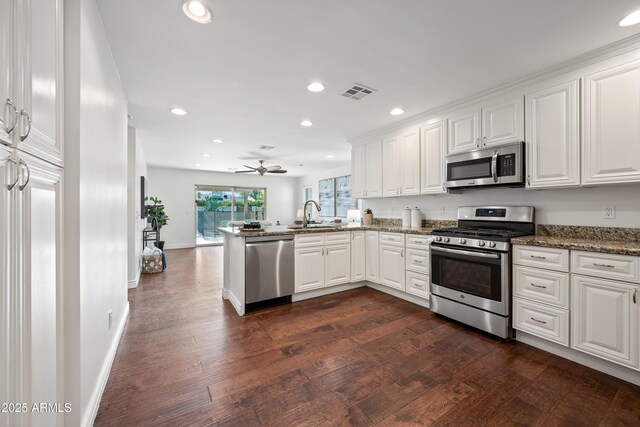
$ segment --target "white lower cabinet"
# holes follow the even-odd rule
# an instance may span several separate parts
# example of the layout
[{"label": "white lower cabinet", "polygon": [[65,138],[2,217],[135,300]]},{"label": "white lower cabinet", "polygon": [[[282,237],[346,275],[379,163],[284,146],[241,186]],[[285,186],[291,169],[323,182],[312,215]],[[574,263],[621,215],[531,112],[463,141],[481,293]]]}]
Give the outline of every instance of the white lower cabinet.
[{"label": "white lower cabinet", "polygon": [[[297,293],[351,282],[351,254],[349,238],[349,232],[341,232],[339,233],[326,233],[315,235],[299,235],[295,236],[295,257],[294,290]],[[311,242],[338,242],[330,244],[321,244],[314,246],[308,246]]]},{"label": "white lower cabinet", "polygon": [[569,311],[542,304],[536,303],[523,298],[515,298],[514,303],[513,327],[517,329],[548,340],[556,342],[565,346],[569,345]]},{"label": "white lower cabinet", "polygon": [[350,282],[357,282],[366,280],[366,266],[365,231],[351,231],[351,269]]},{"label": "white lower cabinet", "polygon": [[640,369],[639,358],[640,346],[638,337],[640,320],[638,306],[638,289],[640,285],[578,275],[572,275],[572,347],[576,349],[613,362],[637,369]]},{"label": "white lower cabinet", "polygon": [[428,275],[426,275],[407,270],[406,275],[405,291],[410,294],[418,296],[425,299],[429,299],[429,289],[430,279]]},{"label": "white lower cabinet", "polygon": [[367,230],[365,233],[365,272],[366,280],[375,283],[380,283],[380,271],[379,264],[380,266],[379,249],[379,231],[371,231]]},{"label": "white lower cabinet", "polygon": [[405,289],[405,264],[404,257],[405,251],[404,246],[394,246],[386,244],[380,244],[380,284],[396,289],[403,290]]}]

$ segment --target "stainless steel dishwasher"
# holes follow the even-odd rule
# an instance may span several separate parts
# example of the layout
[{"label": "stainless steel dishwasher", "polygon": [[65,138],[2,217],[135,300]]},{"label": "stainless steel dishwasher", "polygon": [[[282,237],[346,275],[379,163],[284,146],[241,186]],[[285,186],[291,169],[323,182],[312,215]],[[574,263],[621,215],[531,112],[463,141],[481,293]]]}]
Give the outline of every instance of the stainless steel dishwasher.
[{"label": "stainless steel dishwasher", "polygon": [[290,301],[294,290],[294,243],[292,234],[277,236],[247,237],[245,247],[245,304],[252,304],[278,298]]}]

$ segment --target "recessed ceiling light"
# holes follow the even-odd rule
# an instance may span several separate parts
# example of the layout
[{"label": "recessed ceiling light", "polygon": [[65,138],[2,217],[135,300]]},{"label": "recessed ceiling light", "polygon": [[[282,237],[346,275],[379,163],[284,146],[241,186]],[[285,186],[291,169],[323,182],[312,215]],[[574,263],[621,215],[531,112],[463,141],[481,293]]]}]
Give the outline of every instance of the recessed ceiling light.
[{"label": "recessed ceiling light", "polygon": [[211,22],[212,17],[212,13],[210,9],[201,1],[197,0],[183,0],[181,3],[182,10],[185,15],[189,18],[195,22],[205,24]]},{"label": "recessed ceiling light", "polygon": [[313,123],[309,120],[304,120],[299,124],[304,127],[309,127],[313,125]]},{"label": "recessed ceiling light", "polygon": [[326,158],[332,158],[335,156],[331,155],[327,155]]},{"label": "recessed ceiling light", "polygon": [[619,26],[624,27],[634,25],[640,23],[640,10],[634,12],[632,12],[619,22]]},{"label": "recessed ceiling light", "polygon": [[224,141],[223,140],[219,138],[216,138],[212,140],[212,142],[218,144],[222,144]]},{"label": "recessed ceiling light", "polygon": [[325,89],[325,85],[319,82],[311,82],[307,87],[308,90],[312,92],[320,92],[324,90]]},{"label": "recessed ceiling light", "polygon": [[184,109],[176,107],[175,107],[170,110],[174,115],[177,115],[182,116],[187,114],[187,113]]},{"label": "recessed ceiling light", "polygon": [[198,163],[196,163],[195,166],[198,167],[201,165]]},{"label": "recessed ceiling light", "polygon": [[210,156],[210,154],[202,154],[202,157],[207,158],[211,157]]},{"label": "recessed ceiling light", "polygon": [[401,108],[395,108],[390,111],[390,114],[395,116],[400,115],[404,113],[404,110]]}]

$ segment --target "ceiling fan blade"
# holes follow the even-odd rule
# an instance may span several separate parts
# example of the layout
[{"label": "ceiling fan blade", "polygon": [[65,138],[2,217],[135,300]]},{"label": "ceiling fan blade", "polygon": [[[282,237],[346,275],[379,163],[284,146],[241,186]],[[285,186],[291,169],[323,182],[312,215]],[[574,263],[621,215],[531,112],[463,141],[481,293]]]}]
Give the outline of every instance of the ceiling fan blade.
[{"label": "ceiling fan blade", "polygon": [[270,171],[279,170],[283,168],[279,165],[273,165],[275,166],[271,166],[267,167],[267,170]]},{"label": "ceiling fan blade", "polygon": [[236,171],[233,173],[253,173],[257,171],[255,170],[246,170],[242,171]]},{"label": "ceiling fan blade", "polygon": [[258,168],[253,167],[246,165],[242,165],[245,167],[249,169],[256,170],[258,170]]},{"label": "ceiling fan blade", "polygon": [[287,173],[287,170],[280,169],[278,170],[272,170],[266,171],[269,173],[273,173],[282,174]]}]

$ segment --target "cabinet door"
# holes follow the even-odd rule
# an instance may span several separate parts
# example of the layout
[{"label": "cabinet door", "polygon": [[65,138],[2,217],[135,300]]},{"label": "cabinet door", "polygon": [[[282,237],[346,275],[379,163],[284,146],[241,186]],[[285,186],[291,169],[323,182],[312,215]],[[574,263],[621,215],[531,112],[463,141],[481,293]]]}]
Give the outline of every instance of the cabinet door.
[{"label": "cabinet door", "polygon": [[352,165],[351,174],[351,186],[352,197],[357,199],[365,197],[366,167],[366,146],[352,147],[351,158]]},{"label": "cabinet door", "polygon": [[630,284],[603,279],[576,275],[572,275],[572,348],[579,350],[616,363],[636,368],[640,368],[639,361],[640,344],[638,340],[640,318],[637,301],[637,286]]},{"label": "cabinet door", "polygon": [[330,286],[348,283],[351,281],[351,270],[350,266],[351,262],[350,248],[350,244],[346,244],[342,245],[337,245],[327,246],[325,249],[325,260],[324,264],[325,270],[325,285]]},{"label": "cabinet door", "polygon": [[[62,308],[61,243],[61,229],[62,195],[61,188],[62,170],[45,162],[28,155],[21,154],[20,159],[23,163],[23,177],[20,181],[22,186],[18,187],[16,211],[21,220],[20,236],[17,243],[21,256],[20,273],[23,284],[22,293],[18,293],[23,308],[24,330],[22,369],[25,380],[24,397],[27,402],[63,402],[61,389],[63,364],[62,355],[63,346],[62,337],[63,323]],[[34,426],[51,426],[62,425],[61,415],[54,412],[36,412],[25,415],[31,421],[26,424]]]},{"label": "cabinet door", "polygon": [[444,160],[446,148],[447,132],[447,120],[443,120],[421,128],[420,133],[420,140],[421,148],[420,152],[421,164],[421,194],[437,194],[446,192],[445,185]]},{"label": "cabinet door", "polygon": [[635,61],[630,63],[611,68],[585,77],[583,87],[583,165],[582,184],[624,183],[640,181],[640,110],[640,61]]},{"label": "cabinet door", "polygon": [[0,111],[0,143],[11,145],[12,141],[13,132],[10,132],[16,123],[17,119],[17,106],[18,102],[15,95],[14,86],[14,20],[15,2],[3,0],[0,4],[0,104],[2,108]]},{"label": "cabinet door", "polygon": [[482,146],[487,147],[496,146],[508,143],[524,141],[524,114],[523,97],[518,97],[514,99],[485,106],[482,109]]},{"label": "cabinet door", "polygon": [[365,231],[365,264],[366,280],[375,283],[380,283],[379,270],[379,231]]},{"label": "cabinet door", "polygon": [[568,82],[535,92],[526,96],[526,109],[527,119],[526,123],[527,173],[527,188],[562,187],[580,186],[580,162],[578,80]]},{"label": "cabinet door", "polygon": [[351,234],[351,282],[357,282],[366,280],[365,243],[365,231],[353,231]]},{"label": "cabinet door", "polygon": [[400,195],[420,195],[420,152],[419,129],[415,128],[403,133],[400,139],[400,154],[398,160],[397,168],[400,179]]},{"label": "cabinet door", "polygon": [[20,96],[21,114],[18,128],[19,136],[17,147],[24,151],[56,164],[61,164],[62,158],[61,133],[62,113],[62,71],[63,67],[62,42],[63,29],[62,24],[63,0],[26,0],[21,2],[22,7],[18,8],[18,18],[17,65],[17,83]]},{"label": "cabinet door", "polygon": [[[12,253],[9,240],[10,220],[8,209],[10,205],[10,199],[17,189],[8,192],[7,185],[13,182],[15,177],[15,168],[9,164],[10,150],[0,145],[0,313],[3,313],[0,317],[0,378],[4,379],[0,383],[0,402],[12,402],[17,400],[13,395],[11,388],[16,379],[16,371],[9,366],[12,361],[10,349],[14,349],[15,345],[11,343],[11,332],[12,305],[9,299],[14,295],[10,290],[11,279],[10,272],[10,266],[13,260]],[[8,414],[3,414],[0,418],[0,425],[4,427],[13,423]],[[7,417],[6,421],[3,417]]]},{"label": "cabinet door", "polygon": [[467,111],[456,115],[449,119],[448,146],[448,154],[452,154],[470,151],[480,147],[480,110]]},{"label": "cabinet door", "polygon": [[325,285],[324,252],[324,247],[311,247],[307,248],[296,248],[295,253],[295,292],[301,292],[321,288]]},{"label": "cabinet door", "polygon": [[403,247],[390,246],[386,245],[380,245],[380,283],[386,286],[404,291],[405,272],[404,249]]},{"label": "cabinet door", "polygon": [[365,186],[366,192],[365,197],[383,197],[382,148],[382,143],[378,141],[372,143],[366,144],[365,149],[366,154],[365,169]]},{"label": "cabinet door", "polygon": [[400,137],[390,137],[382,140],[382,159],[383,195],[384,197],[393,196],[400,196],[400,183],[398,167],[400,152],[399,145]]}]

